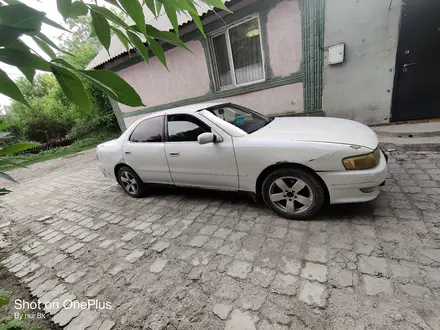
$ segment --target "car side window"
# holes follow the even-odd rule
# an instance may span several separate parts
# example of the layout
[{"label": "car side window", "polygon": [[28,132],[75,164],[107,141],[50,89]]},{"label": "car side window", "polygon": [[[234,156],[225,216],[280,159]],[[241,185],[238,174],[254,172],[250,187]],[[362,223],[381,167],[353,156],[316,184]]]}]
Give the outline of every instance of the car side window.
[{"label": "car side window", "polygon": [[132,142],[162,142],[163,117],[161,115],[160,117],[156,117],[142,121],[134,130],[131,135],[129,140]]},{"label": "car side window", "polygon": [[192,116],[188,115],[168,115],[168,122],[167,126],[168,130],[168,142],[188,142],[197,141],[198,136],[203,133],[207,132],[211,132],[211,128],[207,125],[198,119]]}]

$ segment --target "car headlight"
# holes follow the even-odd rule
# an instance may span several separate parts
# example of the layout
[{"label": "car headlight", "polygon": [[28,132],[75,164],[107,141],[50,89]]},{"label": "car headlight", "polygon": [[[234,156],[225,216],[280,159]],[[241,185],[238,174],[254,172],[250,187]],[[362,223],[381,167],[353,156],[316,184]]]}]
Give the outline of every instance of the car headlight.
[{"label": "car headlight", "polygon": [[344,158],[342,162],[346,170],[361,170],[370,169],[375,167],[379,165],[380,161],[380,154],[381,152],[379,148],[376,148],[373,152],[368,154],[357,156],[352,157]]}]

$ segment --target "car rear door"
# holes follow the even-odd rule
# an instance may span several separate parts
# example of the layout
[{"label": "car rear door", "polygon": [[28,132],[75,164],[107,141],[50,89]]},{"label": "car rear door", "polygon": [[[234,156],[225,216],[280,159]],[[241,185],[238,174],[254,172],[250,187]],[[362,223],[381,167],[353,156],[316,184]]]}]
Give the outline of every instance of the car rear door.
[{"label": "car rear door", "polygon": [[126,164],[133,168],[144,182],[171,184],[173,183],[170,173],[165,153],[164,132],[164,116],[149,118],[142,121],[137,125],[124,143],[123,148],[123,156]]},{"label": "car rear door", "polygon": [[[165,144],[165,150],[172,178],[176,185],[185,186],[192,186],[215,189],[230,190],[238,190],[238,175],[236,162],[232,139],[229,135],[218,130],[214,132],[208,122],[189,114],[166,115],[166,132],[167,141]],[[197,137],[201,134],[207,132],[213,132],[223,140],[220,142],[201,145],[197,142]]]}]

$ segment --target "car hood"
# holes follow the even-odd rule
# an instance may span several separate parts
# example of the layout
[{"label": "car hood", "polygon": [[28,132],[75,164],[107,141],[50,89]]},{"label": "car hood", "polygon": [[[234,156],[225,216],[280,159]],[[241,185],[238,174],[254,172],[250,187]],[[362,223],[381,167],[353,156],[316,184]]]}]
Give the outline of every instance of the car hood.
[{"label": "car hood", "polygon": [[374,150],[378,145],[378,139],[376,133],[367,126],[357,122],[345,119],[321,117],[276,117],[274,120],[264,127],[249,135],[250,138],[265,139],[287,140],[306,141],[345,144],[363,146]]}]

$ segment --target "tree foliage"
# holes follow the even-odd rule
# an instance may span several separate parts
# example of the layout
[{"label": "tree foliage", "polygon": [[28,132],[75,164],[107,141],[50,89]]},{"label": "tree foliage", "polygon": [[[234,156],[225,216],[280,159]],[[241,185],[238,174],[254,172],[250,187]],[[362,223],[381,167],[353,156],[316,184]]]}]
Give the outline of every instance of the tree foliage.
[{"label": "tree foliage", "polygon": [[[142,100],[134,89],[112,71],[79,70],[75,63],[69,63],[69,59],[60,61],[61,49],[51,40],[40,32],[43,24],[47,24],[61,29],[68,30],[48,18],[45,13],[31,8],[17,0],[0,0],[0,61],[19,68],[32,84],[36,70],[52,73],[69,101],[85,110],[90,111],[92,105],[88,98],[84,83],[84,79],[118,102],[131,106],[143,106]],[[119,10],[131,18],[135,24],[129,25],[111,10],[106,7],[80,0],[57,0],[57,9],[65,20],[80,17],[91,17],[91,25],[94,33],[105,49],[109,50],[112,30],[124,45],[134,47],[147,63],[149,50],[166,66],[166,59],[162,44],[168,42],[186,49],[185,44],[179,39],[177,14],[182,12],[191,17],[199,30],[204,34],[202,25],[197,10],[197,2],[193,0],[106,0],[107,4],[112,8]],[[25,105],[32,108],[17,86],[5,73],[0,71],[0,92]],[[149,10],[157,17],[163,8],[174,28],[174,32],[160,31],[145,22],[144,9]],[[52,60],[47,61],[27,47],[20,38],[25,35],[29,35]],[[204,0],[209,6],[227,10],[222,0]]]}]

